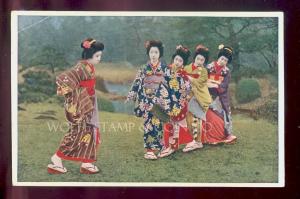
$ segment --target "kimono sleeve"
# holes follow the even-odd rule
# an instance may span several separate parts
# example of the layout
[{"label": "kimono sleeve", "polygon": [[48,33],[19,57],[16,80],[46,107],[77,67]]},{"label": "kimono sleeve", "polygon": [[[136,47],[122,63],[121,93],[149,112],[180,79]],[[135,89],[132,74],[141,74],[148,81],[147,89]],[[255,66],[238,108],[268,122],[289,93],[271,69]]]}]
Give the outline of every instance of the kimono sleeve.
[{"label": "kimono sleeve", "polygon": [[230,83],[231,75],[229,71],[225,76],[224,79],[217,89],[217,90],[219,94],[223,94],[227,92],[229,85],[229,81]]},{"label": "kimono sleeve", "polygon": [[80,83],[80,81],[91,79],[94,77],[93,70],[87,65],[80,63],[77,64],[77,65],[66,71],[65,71],[57,76],[56,78],[57,90],[57,94],[60,95],[64,95],[68,93],[72,92],[77,88]]},{"label": "kimono sleeve", "polygon": [[135,101],[138,95],[138,94],[140,91],[141,90],[144,77],[143,73],[143,69],[141,67],[137,73],[135,78],[132,84],[131,88],[128,93],[127,97],[127,101],[131,100],[134,101]]}]

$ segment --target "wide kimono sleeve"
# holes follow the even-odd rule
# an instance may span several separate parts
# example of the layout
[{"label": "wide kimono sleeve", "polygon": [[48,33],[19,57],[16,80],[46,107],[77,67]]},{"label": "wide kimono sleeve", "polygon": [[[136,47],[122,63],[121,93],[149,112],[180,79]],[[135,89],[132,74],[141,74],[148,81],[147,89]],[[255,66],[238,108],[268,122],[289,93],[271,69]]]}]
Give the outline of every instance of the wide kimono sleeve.
[{"label": "wide kimono sleeve", "polygon": [[131,100],[135,102],[138,97],[142,89],[143,79],[144,79],[143,68],[140,68],[137,73],[135,78],[132,84],[131,88],[128,93],[127,97],[127,101]]},{"label": "wide kimono sleeve", "polygon": [[207,111],[212,101],[212,99],[211,97],[207,86],[208,74],[207,70],[204,68],[203,68],[200,70],[198,69],[200,76],[197,78],[191,78],[192,92],[198,102],[204,110],[205,111]]},{"label": "wide kimono sleeve", "polygon": [[[93,111],[94,107],[94,103],[86,88],[80,86],[80,82],[85,80],[92,79],[93,75],[90,70],[87,66],[80,63],[71,69],[64,72],[57,76],[56,81],[57,86],[57,90],[58,95],[62,95],[65,99],[65,103],[64,103],[66,115],[68,120],[73,123],[78,123],[85,118],[85,116]],[[60,89],[63,89],[64,92],[61,92]]]},{"label": "wide kimono sleeve", "polygon": [[[79,62],[79,63],[70,69],[66,71],[63,72],[56,77],[57,93],[59,95],[64,95],[70,92],[73,92],[75,88],[76,89],[77,89],[81,81],[92,79],[94,75],[89,65]],[[61,91],[66,91],[64,92],[59,92]],[[63,90],[58,90],[61,89]]]},{"label": "wide kimono sleeve", "polygon": [[231,77],[231,75],[229,71],[228,72],[224,77],[224,79],[221,83],[217,89],[218,93],[221,95],[227,93],[228,90]]}]

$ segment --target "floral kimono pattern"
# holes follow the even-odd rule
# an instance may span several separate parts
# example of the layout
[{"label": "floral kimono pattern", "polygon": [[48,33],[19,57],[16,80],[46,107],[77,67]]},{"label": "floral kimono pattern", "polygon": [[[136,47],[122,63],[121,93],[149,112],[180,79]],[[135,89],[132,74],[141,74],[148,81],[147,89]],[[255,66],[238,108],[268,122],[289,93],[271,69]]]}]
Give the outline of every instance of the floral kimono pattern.
[{"label": "floral kimono pattern", "polygon": [[182,69],[176,70],[175,71],[174,66],[170,65],[166,76],[165,77],[165,83],[160,85],[158,90],[156,94],[156,99],[158,103],[165,111],[170,117],[170,121],[166,124],[164,130],[165,130],[164,135],[164,144],[166,148],[170,145],[173,149],[178,149],[180,144],[184,144],[192,141],[193,140],[188,131],[186,123],[186,115],[188,107],[187,102],[187,96],[190,91],[190,85],[189,81],[185,78],[185,74],[183,73]]},{"label": "floral kimono pattern", "polygon": [[56,78],[56,82],[58,91],[63,88],[69,91],[63,95],[65,99],[64,105],[66,118],[69,125],[68,133],[64,136],[56,153],[61,159],[85,162],[92,162],[96,161],[96,154],[97,148],[100,142],[100,138],[98,116],[97,99],[95,93],[95,72],[94,66],[80,60],[76,66],[69,70],[62,73]]},{"label": "floral kimono pattern", "polygon": [[160,63],[155,67],[148,63],[141,68],[138,72],[134,80],[131,88],[127,96],[127,100],[133,100],[135,103],[135,107],[134,112],[137,117],[143,117],[144,119],[143,128],[144,126],[144,148],[148,150],[161,150],[163,146],[162,139],[163,122],[157,117],[152,114],[151,110],[155,102],[155,94],[160,84],[165,81],[164,78],[166,71],[167,66]]},{"label": "floral kimono pattern", "polygon": [[211,110],[218,115],[223,119],[224,123],[225,132],[227,135],[232,134],[232,123],[230,105],[229,84],[231,76],[229,68],[226,66],[222,67],[218,65],[216,61],[209,64],[207,65],[208,75],[208,81],[218,82],[219,86],[218,88],[209,88],[210,95],[212,96],[213,101],[210,107]]}]

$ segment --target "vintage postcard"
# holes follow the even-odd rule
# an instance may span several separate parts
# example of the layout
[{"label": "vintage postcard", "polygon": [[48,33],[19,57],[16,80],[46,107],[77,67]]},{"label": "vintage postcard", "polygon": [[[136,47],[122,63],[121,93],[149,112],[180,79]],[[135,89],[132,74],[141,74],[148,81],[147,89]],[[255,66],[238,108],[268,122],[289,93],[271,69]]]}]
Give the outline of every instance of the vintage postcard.
[{"label": "vintage postcard", "polygon": [[284,142],[284,50],[283,32],[284,20],[282,12],[89,12],[13,11],[11,17],[11,37],[12,51],[11,55],[12,147],[12,176],[13,186],[73,186],[160,187],[285,187]]}]

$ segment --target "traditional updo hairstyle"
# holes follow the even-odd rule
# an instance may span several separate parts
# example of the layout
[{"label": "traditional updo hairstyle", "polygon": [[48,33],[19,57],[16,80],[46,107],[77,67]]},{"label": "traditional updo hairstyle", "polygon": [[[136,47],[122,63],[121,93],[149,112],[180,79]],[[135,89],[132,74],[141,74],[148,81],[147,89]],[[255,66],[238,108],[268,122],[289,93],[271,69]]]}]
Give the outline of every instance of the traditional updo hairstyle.
[{"label": "traditional updo hairstyle", "polygon": [[103,51],[104,49],[104,44],[95,40],[96,39],[90,38],[86,38],[81,44],[81,48],[83,48],[82,57],[82,59],[88,59],[92,58],[95,53],[99,51]]},{"label": "traditional updo hairstyle", "polygon": [[196,46],[193,58],[193,60],[194,62],[196,57],[198,57],[196,56],[200,54],[201,55],[205,58],[205,60],[204,64],[206,65],[208,63],[209,59],[209,49],[206,47],[200,44]]},{"label": "traditional updo hairstyle", "polygon": [[164,52],[164,48],[163,43],[159,40],[149,40],[145,42],[146,53],[149,57],[149,52],[152,46],[153,47],[157,47],[159,50],[159,54],[160,52],[159,58],[161,58],[162,57]]},{"label": "traditional updo hairstyle", "polygon": [[226,57],[228,59],[228,63],[230,63],[232,60],[233,48],[229,47],[230,46],[225,46],[222,44],[218,47],[219,49],[218,58],[222,56]]},{"label": "traditional updo hairstyle", "polygon": [[187,65],[189,57],[190,57],[191,53],[189,49],[181,45],[177,45],[179,46],[176,46],[176,50],[174,54],[172,56],[172,62],[176,56],[179,55],[183,60],[183,65]]}]

